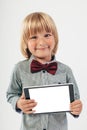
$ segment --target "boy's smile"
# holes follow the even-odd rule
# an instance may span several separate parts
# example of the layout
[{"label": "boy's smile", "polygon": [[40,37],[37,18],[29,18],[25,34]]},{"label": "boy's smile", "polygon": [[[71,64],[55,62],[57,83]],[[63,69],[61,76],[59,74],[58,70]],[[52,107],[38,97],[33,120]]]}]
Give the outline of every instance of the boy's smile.
[{"label": "boy's smile", "polygon": [[44,44],[39,47],[37,45],[36,50],[44,50],[49,48],[49,46]]},{"label": "boy's smile", "polygon": [[35,56],[36,60],[43,60],[40,62],[46,62],[51,60],[52,52],[54,48],[55,44],[55,42],[54,37],[52,33],[47,32],[43,31],[45,32],[38,33],[34,35],[31,35],[28,42],[28,48],[31,53]]}]

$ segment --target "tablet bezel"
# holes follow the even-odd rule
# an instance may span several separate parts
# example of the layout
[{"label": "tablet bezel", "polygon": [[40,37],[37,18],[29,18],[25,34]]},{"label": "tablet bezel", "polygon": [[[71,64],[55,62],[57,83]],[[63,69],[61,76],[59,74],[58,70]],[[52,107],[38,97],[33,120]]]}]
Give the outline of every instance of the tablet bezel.
[{"label": "tablet bezel", "polygon": [[[29,89],[36,89],[39,88],[37,89],[42,88],[46,88],[50,87],[48,88],[53,87],[57,87],[68,86],[69,90],[70,103],[71,102],[75,101],[74,100],[74,94],[73,83],[67,83],[65,84],[53,84],[47,85],[33,86],[29,87],[29,86],[23,88],[24,90],[25,97],[26,99],[30,99]],[[66,110],[62,111],[58,111],[46,112],[42,112],[40,113],[36,112],[33,114],[41,114],[52,113],[65,112],[70,112],[70,110],[66,111]]]}]

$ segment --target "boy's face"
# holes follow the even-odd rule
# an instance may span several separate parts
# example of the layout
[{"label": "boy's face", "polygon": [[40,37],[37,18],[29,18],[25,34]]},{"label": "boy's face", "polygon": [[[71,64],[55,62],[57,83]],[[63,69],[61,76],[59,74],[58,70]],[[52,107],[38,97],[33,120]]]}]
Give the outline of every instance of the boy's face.
[{"label": "boy's face", "polygon": [[43,32],[35,34],[36,35],[31,35],[28,41],[28,48],[30,52],[34,55],[37,60],[39,59],[43,59],[45,61],[50,61],[51,59],[52,51],[54,48],[55,44],[55,40],[53,34],[45,31],[43,31]]}]

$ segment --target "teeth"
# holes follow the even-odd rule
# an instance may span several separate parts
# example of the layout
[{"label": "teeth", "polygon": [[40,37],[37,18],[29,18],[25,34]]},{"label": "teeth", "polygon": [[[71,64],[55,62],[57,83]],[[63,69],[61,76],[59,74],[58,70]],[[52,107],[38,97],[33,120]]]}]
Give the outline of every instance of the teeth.
[{"label": "teeth", "polygon": [[39,49],[44,49],[49,47],[42,47],[40,48],[36,48]]},{"label": "teeth", "polygon": [[49,46],[47,45],[41,45],[41,47],[36,47],[39,49],[43,48],[47,48]]}]

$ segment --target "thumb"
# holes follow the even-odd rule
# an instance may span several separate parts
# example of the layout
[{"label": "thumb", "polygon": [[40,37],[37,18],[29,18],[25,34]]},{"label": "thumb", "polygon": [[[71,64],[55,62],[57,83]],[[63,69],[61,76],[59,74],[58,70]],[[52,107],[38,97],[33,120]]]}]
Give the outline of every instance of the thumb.
[{"label": "thumb", "polygon": [[21,99],[25,99],[25,97],[24,93],[22,93],[21,98]]}]

